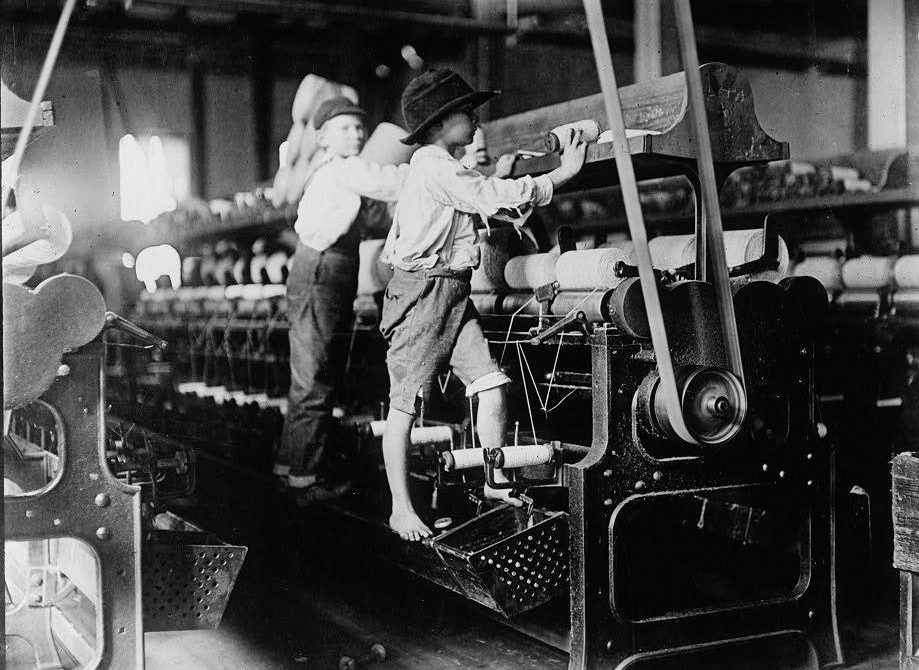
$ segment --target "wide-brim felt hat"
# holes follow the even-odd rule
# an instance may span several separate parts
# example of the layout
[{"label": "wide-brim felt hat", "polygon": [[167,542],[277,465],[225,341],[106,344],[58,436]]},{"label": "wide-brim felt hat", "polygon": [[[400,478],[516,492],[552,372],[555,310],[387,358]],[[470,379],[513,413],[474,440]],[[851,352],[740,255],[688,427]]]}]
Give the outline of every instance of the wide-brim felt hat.
[{"label": "wide-brim felt hat", "polygon": [[401,142],[407,145],[416,144],[424,133],[438,121],[452,112],[460,109],[477,107],[499,94],[499,91],[475,91],[456,71],[445,69],[431,69],[412,80],[403,93],[401,101],[403,115],[410,132]]}]

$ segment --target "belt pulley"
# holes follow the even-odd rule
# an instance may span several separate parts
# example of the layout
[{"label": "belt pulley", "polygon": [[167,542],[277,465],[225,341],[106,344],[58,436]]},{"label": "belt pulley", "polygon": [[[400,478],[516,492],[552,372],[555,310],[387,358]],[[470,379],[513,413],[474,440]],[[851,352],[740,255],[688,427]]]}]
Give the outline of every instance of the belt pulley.
[{"label": "belt pulley", "polygon": [[723,231],[695,39],[689,0],[674,0],[681,52],[689,100],[689,110],[693,125],[701,187],[704,227],[697,229],[697,247],[706,250],[712,266],[712,275],[728,368],[674,369],[638,193],[600,0],[583,0],[609,125],[612,132],[614,154],[638,270],[659,377],[655,388],[652,410],[658,426],[685,442],[695,445],[720,444],[732,438],[739,431],[746,413],[747,404],[739,340],[723,241]]}]

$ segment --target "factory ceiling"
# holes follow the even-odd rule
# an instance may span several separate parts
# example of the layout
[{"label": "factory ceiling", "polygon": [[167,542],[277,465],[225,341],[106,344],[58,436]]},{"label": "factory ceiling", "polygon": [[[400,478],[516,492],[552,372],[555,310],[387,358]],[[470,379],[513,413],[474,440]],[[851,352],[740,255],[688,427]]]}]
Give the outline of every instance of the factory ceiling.
[{"label": "factory ceiling", "polygon": [[[73,27],[115,41],[143,41],[151,30],[167,39],[169,34],[195,38],[198,43],[224,42],[223,48],[233,50],[233,39],[247,45],[256,33],[269,34],[282,51],[315,49],[351,31],[376,39],[409,39],[442,44],[478,36],[503,38],[511,45],[524,42],[590,47],[581,0],[346,0],[83,0]],[[735,63],[798,68],[815,66],[833,72],[863,74],[868,0],[693,0],[693,9],[702,57],[730,60]],[[4,0],[7,23],[38,28],[53,25],[62,0]],[[634,4],[632,0],[606,1],[607,26],[615,49],[632,50]]]}]

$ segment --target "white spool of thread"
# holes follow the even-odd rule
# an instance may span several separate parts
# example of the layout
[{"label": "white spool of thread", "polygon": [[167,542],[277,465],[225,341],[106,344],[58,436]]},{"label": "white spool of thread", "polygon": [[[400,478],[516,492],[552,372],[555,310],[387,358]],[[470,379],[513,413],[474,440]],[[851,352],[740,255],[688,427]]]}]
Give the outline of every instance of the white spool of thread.
[{"label": "white spool of thread", "polygon": [[[724,239],[725,253],[727,265],[731,267],[759,259],[762,255],[765,235],[763,229],[749,229],[747,230],[728,231],[724,233]],[[736,278],[742,281],[751,281],[758,280],[776,283],[788,275],[790,260],[787,246],[783,238],[779,235],[778,240],[779,266],[776,270],[768,270]],[[694,236],[690,236],[692,240],[689,247],[690,262],[695,262],[696,246]]]},{"label": "white spool of thread", "polygon": [[411,433],[411,445],[434,444],[439,443],[452,442],[453,436],[453,429],[449,426],[440,425],[438,426],[424,426],[412,428]]},{"label": "white spool of thread", "polygon": [[535,246],[529,237],[520,237],[515,229],[507,228],[493,228],[490,232],[481,234],[479,245],[480,253],[480,266],[474,270],[471,281],[471,289],[478,292],[509,290],[504,274],[505,266],[511,257],[529,254],[535,251]]},{"label": "white spool of thread", "polygon": [[373,131],[362,150],[360,156],[366,160],[382,165],[397,165],[408,162],[417,147],[402,144],[400,140],[406,136],[407,132],[398,125],[387,122],[381,122]]},{"label": "white spool of thread", "polygon": [[[452,442],[453,436],[453,430],[450,426],[442,425],[436,425],[432,426],[423,426],[411,428],[411,444],[416,445]],[[385,429],[386,421],[382,420],[376,420],[369,423],[370,432],[373,437],[381,437]]]},{"label": "white spool of thread", "polygon": [[835,257],[819,256],[806,258],[795,266],[792,275],[797,276],[810,276],[816,278],[828,292],[840,291],[843,287],[842,276],[842,265]]},{"label": "white spool of thread", "polygon": [[842,280],[847,289],[872,289],[876,290],[890,286],[894,271],[894,259],[887,257],[871,256],[865,255],[845,261],[842,268]]},{"label": "white spool of thread", "polygon": [[860,175],[857,169],[845,166],[830,166],[830,170],[833,180],[842,181],[855,181],[860,179]]},{"label": "white spool of thread", "polygon": [[[672,270],[695,261],[694,252],[695,247],[693,235],[680,235],[678,236],[659,236],[650,240],[649,247],[653,267],[657,269]],[[692,244],[692,250],[689,249]]]},{"label": "white spool of thread", "polygon": [[[654,268],[670,270],[694,263],[696,259],[696,242],[694,234],[679,236],[662,236],[652,239],[649,244]],[[732,267],[758,259],[762,256],[765,232],[761,229],[726,231],[723,238],[727,266]],[[787,245],[780,235],[778,241],[779,251],[779,268],[747,275],[740,279],[745,281],[762,280],[776,282],[787,276],[790,262]]]},{"label": "white spool of thread", "polygon": [[[546,464],[552,461],[554,457],[554,448],[549,444],[542,444],[538,445],[514,446],[502,448],[504,460],[502,469],[520,468],[529,466]],[[445,469],[449,470],[454,469],[458,470],[485,466],[485,449],[462,449],[448,451],[441,454],[444,460]]]},{"label": "white spool of thread", "polygon": [[242,285],[241,297],[245,300],[249,300],[254,301],[264,299],[264,287],[260,284],[248,284],[243,286]]},{"label": "white spool of thread", "polygon": [[534,316],[540,314],[541,307],[541,303],[537,302],[532,294],[512,293],[502,297],[500,303],[500,308],[496,310],[503,315],[512,315],[518,312]]},{"label": "white spool of thread", "polygon": [[359,266],[357,295],[370,295],[383,291],[392,275],[392,269],[380,262],[379,259],[385,240],[380,239],[362,241],[359,248]]},{"label": "white spool of thread", "polygon": [[236,300],[242,297],[243,293],[244,286],[239,284],[235,284],[226,287],[225,290],[224,295],[227,300]]},{"label": "white spool of thread", "polygon": [[276,284],[282,284],[284,281],[283,269],[286,265],[289,258],[288,254],[283,251],[272,253],[266,260],[265,269],[271,283]]},{"label": "white spool of thread", "polygon": [[596,142],[600,135],[600,128],[598,123],[592,119],[586,119],[562,125],[554,128],[546,135],[545,142],[547,152],[558,152],[565,142],[567,142],[571,131],[581,131],[581,140],[586,143]]},{"label": "white spool of thread", "polygon": [[504,272],[505,280],[510,288],[520,290],[530,290],[554,282],[556,278],[556,264],[559,258],[559,253],[550,252],[516,257],[508,259]]},{"label": "white spool of thread", "polygon": [[894,267],[894,274],[898,287],[912,289],[919,288],[919,254],[903,256],[897,260]]},{"label": "white spool of thread", "polygon": [[262,284],[264,279],[261,272],[266,268],[267,257],[264,253],[260,253],[253,256],[250,262],[250,277],[252,282],[258,284]]},{"label": "white spool of thread", "polygon": [[264,298],[269,299],[282,297],[286,296],[286,286],[283,284],[270,284],[268,285],[264,285],[263,290]]},{"label": "white spool of thread", "polygon": [[551,305],[551,312],[557,316],[564,316],[571,312],[583,312],[589,322],[599,322],[608,321],[609,317],[603,305],[608,302],[606,298],[606,292],[597,292],[592,294],[588,292],[577,292],[563,291],[556,296]]},{"label": "white spool of thread", "polygon": [[473,293],[470,297],[473,305],[480,315],[488,315],[503,314],[503,311],[498,311],[498,301],[501,295],[493,293]]},{"label": "white spool of thread", "polygon": [[592,290],[596,288],[615,288],[623,279],[615,275],[616,262],[623,261],[628,263],[629,259],[626,253],[618,248],[607,248],[582,251],[570,251],[562,254],[556,264],[556,277],[561,290]]}]

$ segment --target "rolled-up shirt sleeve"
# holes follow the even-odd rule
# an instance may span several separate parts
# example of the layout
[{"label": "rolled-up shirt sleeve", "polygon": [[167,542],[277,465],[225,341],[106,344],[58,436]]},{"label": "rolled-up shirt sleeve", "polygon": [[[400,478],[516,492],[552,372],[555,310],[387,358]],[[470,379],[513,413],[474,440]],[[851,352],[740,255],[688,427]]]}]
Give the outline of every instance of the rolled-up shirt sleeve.
[{"label": "rolled-up shirt sleeve", "polygon": [[474,170],[449,168],[439,171],[431,177],[436,179],[438,188],[432,189],[432,193],[444,204],[466,212],[478,214],[484,218],[498,218],[520,225],[527,219],[534,206],[541,206],[549,203],[553,195],[553,184],[546,176],[535,177],[527,176],[515,179],[489,178]]}]

